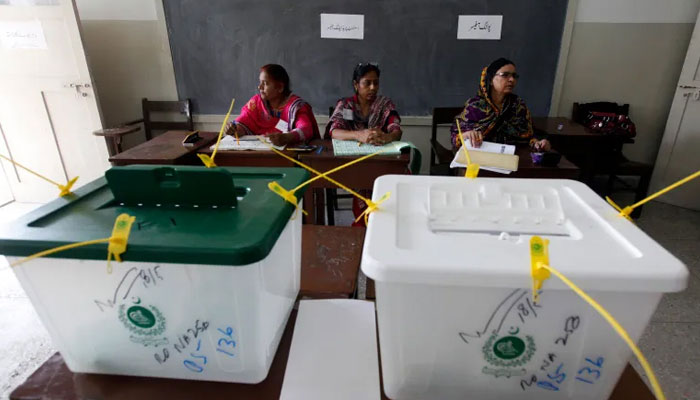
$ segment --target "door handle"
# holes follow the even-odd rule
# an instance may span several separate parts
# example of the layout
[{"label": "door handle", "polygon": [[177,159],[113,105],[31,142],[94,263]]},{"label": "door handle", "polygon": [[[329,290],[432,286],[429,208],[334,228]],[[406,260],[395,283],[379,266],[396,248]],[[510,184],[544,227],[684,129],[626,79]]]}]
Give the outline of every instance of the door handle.
[{"label": "door handle", "polygon": [[700,89],[699,87],[686,85],[679,85],[679,88],[684,89]]},{"label": "door handle", "polygon": [[90,88],[92,84],[88,83],[82,83],[84,84],[78,83],[69,83],[71,84],[64,85],[64,87],[69,88],[74,88],[78,94],[79,93],[82,97],[87,97],[88,93],[83,92],[82,93],[81,88]]}]

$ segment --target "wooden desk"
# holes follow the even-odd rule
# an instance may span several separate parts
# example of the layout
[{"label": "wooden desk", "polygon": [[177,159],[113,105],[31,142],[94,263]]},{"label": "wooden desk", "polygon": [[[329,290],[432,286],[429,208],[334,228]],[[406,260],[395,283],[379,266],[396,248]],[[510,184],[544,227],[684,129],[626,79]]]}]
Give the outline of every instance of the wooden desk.
[{"label": "wooden desk", "polygon": [[[218,166],[234,166],[257,167],[294,167],[296,164],[271,151],[242,151],[218,150],[214,160]],[[210,155],[214,152],[207,147],[202,149],[198,152]],[[289,151],[285,151],[286,154],[296,159],[298,153]]]},{"label": "wooden desk", "polygon": [[[550,179],[579,179],[581,172],[579,168],[563,156],[556,167],[550,167],[534,164],[530,155],[530,151],[528,147],[518,147],[515,154],[519,156],[519,160],[518,171],[507,174],[502,174],[490,171],[482,170],[479,171],[479,177],[525,178]],[[457,175],[465,175],[465,168],[457,168]]]},{"label": "wooden desk", "polygon": [[109,158],[109,160],[113,165],[118,166],[137,164],[191,165],[196,165],[201,163],[195,154],[199,149],[209,146],[215,142],[218,134],[215,132],[199,132],[199,136],[203,138],[191,147],[186,147],[182,145],[182,141],[188,131],[168,131],[148,141]]},{"label": "wooden desk", "polygon": [[582,125],[562,117],[539,117],[533,119],[534,129],[544,132],[554,148],[564,155],[572,157],[581,166],[581,180],[589,185],[592,181],[601,155],[608,155],[612,153],[620,153],[624,143],[635,143],[632,139],[627,138],[616,135],[605,135],[596,133]]},{"label": "wooden desk", "polygon": [[[372,189],[376,178],[383,175],[392,174],[407,174],[410,157],[408,153],[399,155],[375,156],[332,174],[330,177],[354,190]],[[360,157],[350,156],[334,156],[332,142],[331,140],[315,139],[310,144],[323,147],[322,152],[300,153],[299,157],[300,161],[320,172],[325,172]],[[304,197],[304,208],[309,214],[310,219],[318,224],[325,224],[324,207],[324,200],[323,188],[338,188],[326,179],[318,179],[311,184]]]},{"label": "wooden desk", "polygon": [[360,227],[344,227],[313,225],[308,224],[302,226],[302,260],[300,297],[323,298],[349,298],[354,295],[359,271],[362,251],[364,241],[365,229]]},{"label": "wooden desk", "polygon": [[[220,399],[255,400],[278,400],[280,395],[289,354],[293,330],[297,313],[294,309],[291,314],[267,377],[264,381],[256,385],[139,377],[72,373],[68,369],[59,353],[56,353],[9,395],[11,400],[149,400],[156,399],[181,400],[199,399],[216,400]],[[609,400],[655,400],[653,395],[634,369],[628,365],[624,371]],[[388,400],[382,386],[382,400]]]}]

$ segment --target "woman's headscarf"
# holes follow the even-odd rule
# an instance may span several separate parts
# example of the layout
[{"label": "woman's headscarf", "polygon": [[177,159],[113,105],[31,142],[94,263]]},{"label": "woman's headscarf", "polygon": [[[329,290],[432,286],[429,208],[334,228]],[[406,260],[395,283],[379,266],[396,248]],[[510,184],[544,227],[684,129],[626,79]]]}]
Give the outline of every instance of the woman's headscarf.
[{"label": "woman's headscarf", "polygon": [[[499,58],[486,67],[482,69],[479,88],[477,96],[468,100],[463,111],[457,118],[463,133],[472,130],[477,130],[481,132],[485,140],[501,143],[511,143],[526,142],[533,134],[531,119],[529,110],[522,99],[513,93],[504,98],[502,109],[498,109],[490,97],[492,82],[498,70],[507,65],[516,65],[511,61],[504,58]],[[453,145],[460,146],[456,122],[451,129]]]}]

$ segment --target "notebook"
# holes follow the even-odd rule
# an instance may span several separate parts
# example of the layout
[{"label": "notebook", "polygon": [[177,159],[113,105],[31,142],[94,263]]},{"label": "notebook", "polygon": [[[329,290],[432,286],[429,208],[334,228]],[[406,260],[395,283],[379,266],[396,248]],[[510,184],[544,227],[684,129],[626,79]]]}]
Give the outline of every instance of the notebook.
[{"label": "notebook", "polygon": [[332,139],[334,154],[336,156],[347,156],[366,155],[374,153],[381,150],[384,150],[382,154],[391,155],[400,154],[402,148],[412,145],[407,142],[398,141],[387,144],[383,146],[379,146],[357,142],[358,141]]},{"label": "notebook", "polygon": [[[286,146],[276,146],[272,145],[267,137],[261,136],[251,136],[253,135],[240,136],[238,142],[235,137],[227,135],[228,136],[224,136],[219,144],[218,150],[243,150],[266,151],[270,151],[270,146],[278,150],[283,150]],[[213,151],[216,146],[216,143],[209,148]],[[261,137],[263,141],[260,140]]]}]

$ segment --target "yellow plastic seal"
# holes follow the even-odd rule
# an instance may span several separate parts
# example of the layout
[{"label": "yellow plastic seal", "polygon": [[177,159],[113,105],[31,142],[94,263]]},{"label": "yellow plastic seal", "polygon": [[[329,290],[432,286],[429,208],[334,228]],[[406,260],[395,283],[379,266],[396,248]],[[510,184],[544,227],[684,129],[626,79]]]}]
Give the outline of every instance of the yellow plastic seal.
[{"label": "yellow plastic seal", "polygon": [[121,254],[125,253],[131,227],[136,218],[124,213],[118,216],[116,220],[113,229],[112,236],[108,238],[98,239],[68,244],[39,252],[17,261],[11,264],[12,268],[31,260],[74,248],[101,243],[108,243],[108,254],[107,258],[108,266],[108,272],[112,273],[111,262],[113,256],[117,261],[121,262]]},{"label": "yellow plastic seal", "polygon": [[58,187],[60,191],[59,194],[59,198],[67,195],[72,194],[71,189],[79,177],[75,177],[71,179],[64,185],[62,185],[40,174],[17,162],[1,154],[0,153],[0,158],[4,159],[9,162],[44,180]]},{"label": "yellow plastic seal", "polygon": [[66,185],[58,185],[58,186],[60,190],[59,196],[62,197],[72,193],[71,190],[72,187],[75,183],[79,177],[77,176],[67,182]]},{"label": "yellow plastic seal", "polygon": [[530,241],[530,254],[531,264],[532,286],[532,292],[533,302],[537,303],[539,299],[539,292],[541,289],[544,281],[550,278],[550,272],[542,266],[549,265],[549,260],[548,247],[549,241],[538,236],[533,236]]},{"label": "yellow plastic seal", "polygon": [[361,198],[367,205],[367,207],[360,216],[357,217],[355,221],[356,222],[360,220],[360,218],[364,218],[365,225],[368,225],[368,220],[369,214],[377,210],[379,205],[390,198],[391,192],[386,192],[376,203],[368,199]]},{"label": "yellow plastic seal", "polygon": [[467,168],[465,173],[465,177],[472,179],[476,178],[478,175],[480,167],[479,164],[472,163],[468,150],[465,144],[458,119],[457,118],[456,123],[458,130],[459,137],[461,144],[463,150],[464,150],[467,160]]},{"label": "yellow plastic seal", "polygon": [[108,252],[108,273],[112,273],[111,260],[112,257],[119,262],[122,262],[121,255],[126,251],[128,239],[132,225],[136,218],[125,213],[123,213],[117,217],[113,228],[112,235],[109,239]]},{"label": "yellow plastic seal", "polygon": [[[206,167],[209,168],[216,167],[214,160],[225,129],[226,124],[229,118],[234,106],[235,102],[235,97],[231,102],[230,106],[220,129],[216,144],[211,156],[204,154],[199,153],[197,155]],[[236,134],[236,139],[238,140],[237,132]]]},{"label": "yellow plastic seal", "polygon": [[[295,208],[297,212],[300,208],[297,197],[294,194],[294,190],[288,191],[285,189],[275,181],[271,181],[273,182],[268,183],[268,188],[272,191],[277,194],[281,197],[286,201],[291,203]],[[308,215],[308,213],[302,209],[301,211],[304,215]],[[295,215],[292,219],[296,217],[296,213]]]}]

